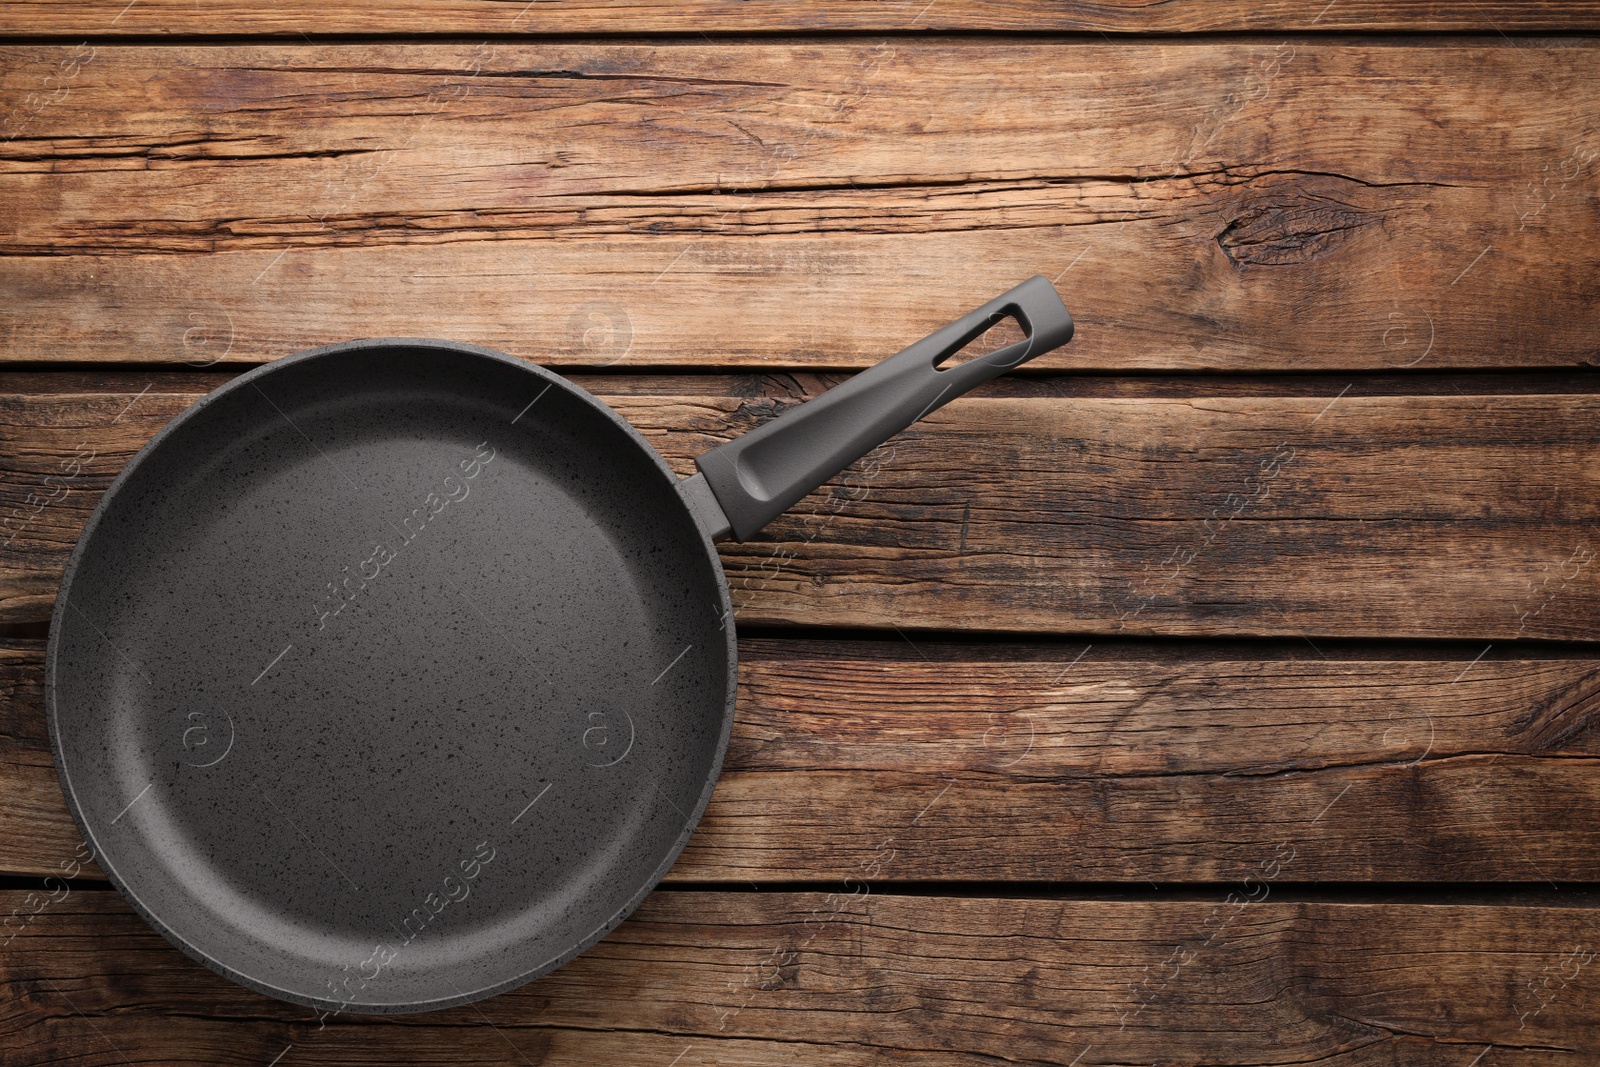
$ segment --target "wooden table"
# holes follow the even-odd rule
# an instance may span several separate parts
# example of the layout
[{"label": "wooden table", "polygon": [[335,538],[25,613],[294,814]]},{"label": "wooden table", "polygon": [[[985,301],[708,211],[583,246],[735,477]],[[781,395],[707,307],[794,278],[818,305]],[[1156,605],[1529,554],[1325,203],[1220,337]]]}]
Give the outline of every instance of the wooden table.
[{"label": "wooden table", "polygon": [[[1024,0],[574,2],[22,0],[0,10],[0,505],[0,915],[0,1060],[8,1064],[964,1064],[1600,1064],[1600,733],[1600,319],[1599,2],[1178,0],[1157,4]],[[1055,278],[1080,324],[1073,344],[929,417],[749,543],[724,550],[741,628],[741,703],[725,774],[702,826],[667,882],[614,935],[553,976],[475,1006],[397,1019],[328,1018],[245,991],[191,962],[141,923],[83,852],[51,767],[40,689],[47,621],[64,561],[103,488],[164,422],[244,367],[355,335],[426,335],[485,344],[561,369],[623,411],[677,467],[1031,274]]]}]

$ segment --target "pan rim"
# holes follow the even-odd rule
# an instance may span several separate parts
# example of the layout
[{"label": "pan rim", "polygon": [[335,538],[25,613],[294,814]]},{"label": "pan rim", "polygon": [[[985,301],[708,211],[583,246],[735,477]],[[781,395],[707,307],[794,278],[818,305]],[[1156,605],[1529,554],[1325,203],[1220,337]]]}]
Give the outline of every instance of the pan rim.
[{"label": "pan rim", "polygon": [[378,337],[349,340],[302,351],[263,363],[213,389],[167,422],[126,462],[101,497],[78,538],[64,568],[50,619],[45,661],[44,696],[47,730],[56,774],[73,821],[96,862],[123,899],[152,928],[191,959],[241,986],[286,1002],[323,1011],[322,1019],[338,1014],[395,1015],[432,1011],[470,1004],[509,991],[551,973],[594,945],[636,910],[673,867],[698,826],[720,777],[737,705],[737,637],[728,582],[716,547],[680,496],[673,494],[687,522],[696,532],[716,582],[727,664],[721,726],[705,781],[678,834],[649,878],[602,924],[552,958],[510,978],[438,998],[381,1004],[335,1000],[285,989],[252,976],[208,954],[151,911],[105,856],[81,808],[65,761],[58,718],[56,674],[64,619],[78,568],[103,518],[134,471],[191,419],[225,395],[293,366],[376,348],[425,348],[474,356],[507,365],[565,391],[621,430],[674,487],[681,482],[676,473],[643,434],[609,405],[561,375],[537,363],[481,346],[436,338]]}]

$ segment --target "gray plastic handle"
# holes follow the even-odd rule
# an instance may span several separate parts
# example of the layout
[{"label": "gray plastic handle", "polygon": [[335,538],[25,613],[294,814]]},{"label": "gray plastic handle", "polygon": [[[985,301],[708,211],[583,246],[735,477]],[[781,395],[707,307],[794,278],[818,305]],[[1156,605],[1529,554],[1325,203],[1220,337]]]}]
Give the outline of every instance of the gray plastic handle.
[{"label": "gray plastic handle", "polygon": [[[745,541],[793,504],[900,431],[973,387],[1070,341],[1074,331],[1073,321],[1052,284],[1038,275],[822,395],[695,459],[736,540]],[[944,370],[939,365],[1008,315],[1016,316],[1027,338]]]}]

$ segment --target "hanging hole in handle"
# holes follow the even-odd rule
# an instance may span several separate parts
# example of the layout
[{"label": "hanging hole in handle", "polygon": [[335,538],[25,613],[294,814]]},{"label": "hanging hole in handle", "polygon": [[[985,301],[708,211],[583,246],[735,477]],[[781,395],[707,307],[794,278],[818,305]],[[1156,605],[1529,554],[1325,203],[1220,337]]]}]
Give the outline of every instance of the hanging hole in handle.
[{"label": "hanging hole in handle", "polygon": [[1027,330],[1017,316],[1010,312],[1000,312],[991,317],[991,323],[986,330],[969,343],[935,364],[942,370],[949,370],[975,359],[980,359],[1008,346],[1027,339],[1029,335]]}]

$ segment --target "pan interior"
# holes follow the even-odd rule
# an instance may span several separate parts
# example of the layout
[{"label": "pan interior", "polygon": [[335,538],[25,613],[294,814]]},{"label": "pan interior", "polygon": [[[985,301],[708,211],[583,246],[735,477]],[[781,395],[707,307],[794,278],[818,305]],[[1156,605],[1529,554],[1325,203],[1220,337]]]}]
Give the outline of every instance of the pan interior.
[{"label": "pan interior", "polygon": [[105,500],[63,583],[49,659],[51,725],[64,785],[99,860],[138,909],[191,955],[250,986],[299,1003],[347,1011],[414,1011],[492,994],[551,968],[617,923],[674,859],[710,791],[726,740],[732,655],[719,568],[657,455],[615,415],[566,382],[510,359],[459,345],[351,345],[282,361],[230,384],[169,427]]}]

